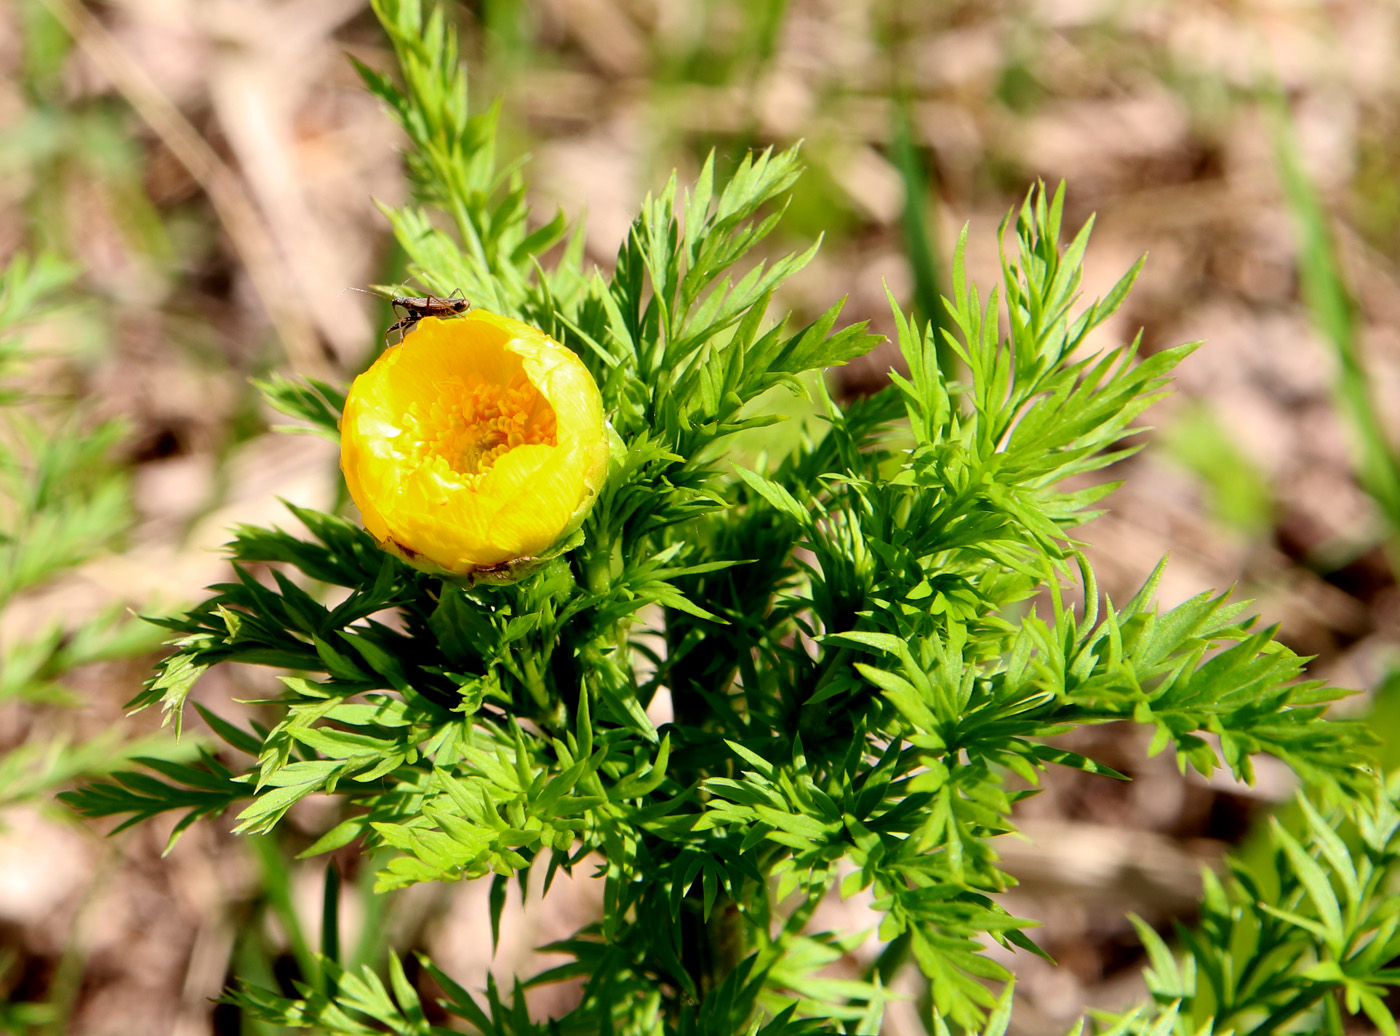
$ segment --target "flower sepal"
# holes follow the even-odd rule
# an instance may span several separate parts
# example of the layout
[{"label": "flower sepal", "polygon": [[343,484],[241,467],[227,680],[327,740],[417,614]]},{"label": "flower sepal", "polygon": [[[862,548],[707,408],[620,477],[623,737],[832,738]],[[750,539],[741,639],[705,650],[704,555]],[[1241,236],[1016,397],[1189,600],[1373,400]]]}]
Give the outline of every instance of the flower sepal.
[{"label": "flower sepal", "polygon": [[478,569],[464,577],[455,575],[445,577],[468,587],[482,583],[493,585],[507,585],[518,582],[533,575],[546,565],[582,544],[585,538],[582,529],[576,529],[547,552],[539,556],[514,559],[493,567]]}]

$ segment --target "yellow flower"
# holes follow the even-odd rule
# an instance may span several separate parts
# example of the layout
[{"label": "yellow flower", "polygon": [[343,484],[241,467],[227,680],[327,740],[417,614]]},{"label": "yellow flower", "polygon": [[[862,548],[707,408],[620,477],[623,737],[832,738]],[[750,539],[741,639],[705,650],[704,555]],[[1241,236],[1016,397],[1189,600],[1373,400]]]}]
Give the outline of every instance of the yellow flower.
[{"label": "yellow flower", "polygon": [[456,319],[423,318],[402,343],[387,350],[350,388],[341,423],[342,469],[365,526],[383,548],[422,569],[448,575],[510,580],[580,527],[606,474],[609,450],[599,389],[576,355],[538,330],[512,319],[475,309]]}]

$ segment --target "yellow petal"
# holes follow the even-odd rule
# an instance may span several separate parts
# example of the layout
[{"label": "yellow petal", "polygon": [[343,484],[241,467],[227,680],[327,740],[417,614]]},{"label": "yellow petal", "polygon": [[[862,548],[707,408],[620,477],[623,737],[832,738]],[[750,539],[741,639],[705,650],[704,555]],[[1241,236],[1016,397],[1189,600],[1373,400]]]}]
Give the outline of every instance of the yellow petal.
[{"label": "yellow petal", "polygon": [[579,502],[583,491],[583,473],[574,452],[558,447],[520,447],[502,457],[483,481],[483,494],[489,492],[498,502],[492,521],[490,535],[493,545],[513,559],[540,555],[558,538]]}]

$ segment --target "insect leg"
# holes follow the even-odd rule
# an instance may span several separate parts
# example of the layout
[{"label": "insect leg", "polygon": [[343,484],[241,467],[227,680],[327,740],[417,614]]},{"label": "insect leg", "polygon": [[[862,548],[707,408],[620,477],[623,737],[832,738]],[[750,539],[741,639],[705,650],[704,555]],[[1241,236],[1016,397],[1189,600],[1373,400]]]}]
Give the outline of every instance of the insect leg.
[{"label": "insect leg", "polygon": [[[398,319],[385,330],[385,342],[387,347],[389,335],[396,331],[400,332],[398,343],[401,344],[404,338],[416,325],[421,314],[415,313],[413,309],[402,301],[397,299],[390,302],[395,315]],[[400,309],[404,315],[399,317]]]}]

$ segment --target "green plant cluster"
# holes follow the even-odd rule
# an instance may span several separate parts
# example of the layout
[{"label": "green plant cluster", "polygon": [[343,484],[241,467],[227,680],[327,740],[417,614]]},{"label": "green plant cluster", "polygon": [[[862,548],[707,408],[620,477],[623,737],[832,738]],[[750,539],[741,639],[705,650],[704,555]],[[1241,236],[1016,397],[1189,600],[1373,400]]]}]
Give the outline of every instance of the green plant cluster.
[{"label": "green plant cluster", "polygon": [[[27,334],[73,288],[74,270],[49,253],[33,259],[20,252],[0,273],[0,613],[22,614],[28,597],[37,595],[119,540],[133,520],[129,486],[113,455],[125,429],[118,421],[87,422],[71,399],[35,392],[30,377],[34,356]],[[80,622],[19,623],[0,637],[0,703],[23,703],[37,709],[62,709],[83,703],[63,681],[72,670],[94,663],[137,655],[159,645],[150,627],[115,606]],[[125,731],[115,728],[88,742],[73,741],[61,720],[48,724],[48,737],[23,741],[0,753],[0,807],[43,798],[77,778],[97,774],[123,762]],[[155,742],[147,740],[141,747],[155,751]]]},{"label": "green plant cluster", "polygon": [[[44,807],[58,790],[130,765],[133,756],[181,757],[191,753],[162,733],[142,737],[119,725],[94,734],[82,720],[83,696],[74,689],[72,674],[83,667],[146,654],[159,646],[159,632],[118,605],[87,614],[61,614],[47,601],[80,567],[120,541],[133,519],[128,480],[114,454],[125,430],[118,421],[91,422],[72,398],[37,388],[35,329],[68,301],[74,289],[75,270],[49,252],[32,259],[21,251],[0,270],[0,705],[11,718],[0,751],[0,817],[17,806]],[[57,982],[42,1002],[29,998],[21,955],[11,945],[0,949],[0,1032],[60,1031],[75,991]]]},{"label": "green plant cluster", "polygon": [[[226,747],[190,763],[157,759],[68,796],[88,816],[124,816],[123,826],[180,810],[173,838],[195,821],[236,809],[239,832],[268,833],[307,795],[337,796],[344,818],[306,851],[311,856],[352,845],[384,853],[377,886],[386,893],[418,882],[490,881],[494,941],[510,879],[582,868],[605,877],[604,917],[550,948],[568,960],[505,991],[468,992],[428,960],[420,963],[445,995],[431,1012],[397,957],[381,972],[343,968],[330,938],[296,993],[245,982],[229,998],[263,1024],[344,1033],[442,1033],[441,1011],[490,1036],[878,1032],[893,969],[910,958],[928,979],[933,1031],[1006,1031],[1010,973],[985,952],[990,944],[1041,952],[997,896],[1009,886],[992,839],[1015,830],[1013,807],[1052,765],[1122,776],[1053,742],[1057,734],[1113,720],[1142,724],[1187,767],[1251,779],[1251,755],[1279,757],[1356,829],[1349,837],[1310,811],[1296,834],[1279,826],[1271,855],[1208,887],[1201,935],[1188,937],[1185,967],[1152,935],[1154,1003],[1103,1024],[1112,1032],[1338,1032],[1344,1012],[1363,1011],[1383,1027],[1397,914],[1384,895],[1394,851],[1394,815],[1366,763],[1364,728],[1321,717],[1341,692],[1301,678],[1303,662],[1222,595],[1203,594],[1164,612],[1154,602],[1159,572],[1124,606],[1104,601],[1069,534],[1114,486],[1082,479],[1131,453],[1133,424],[1190,346],[1141,357],[1135,343],[1090,354],[1090,336],[1124,300],[1136,266],[1102,299],[1083,306],[1078,294],[1089,227],[1061,243],[1063,192],[1034,191],[1015,215],[1000,286],[984,294],[967,280],[961,240],[952,271],[946,334],[914,324],[891,299],[907,374],[872,396],[837,404],[816,385],[817,413],[790,450],[752,454],[735,445],[779,419],[772,390],[808,391],[803,375],[869,352],[879,337],[840,322],[840,302],[802,328],[769,313],[773,294],[813,253],[758,258],[799,170],[795,151],[748,156],[722,177],[711,159],[688,191],[673,182],[644,204],[609,274],[584,269],[581,229],[559,217],[532,230],[521,168],[496,161],[494,110],[472,115],[451,29],[412,0],[378,1],[403,80],[361,69],[407,133],[417,204],[388,213],[419,282],[535,324],[577,350],[599,382],[620,450],[578,548],[517,585],[465,588],[424,576],[380,551],[355,521],[294,507],[305,533],[242,527],[229,547],[237,577],[184,617],[167,621],[176,649],[135,705],[162,705],[177,721],[192,686],[210,666],[240,661],[289,671],[260,712],[232,718],[195,706]],[[860,933],[813,930],[812,915],[824,897],[870,891],[886,950],[869,976],[837,979],[829,971]],[[343,396],[330,384],[269,384],[273,402],[332,437]],[[580,1003],[562,1019],[531,1020],[523,996],[531,986],[578,981]]]}]

